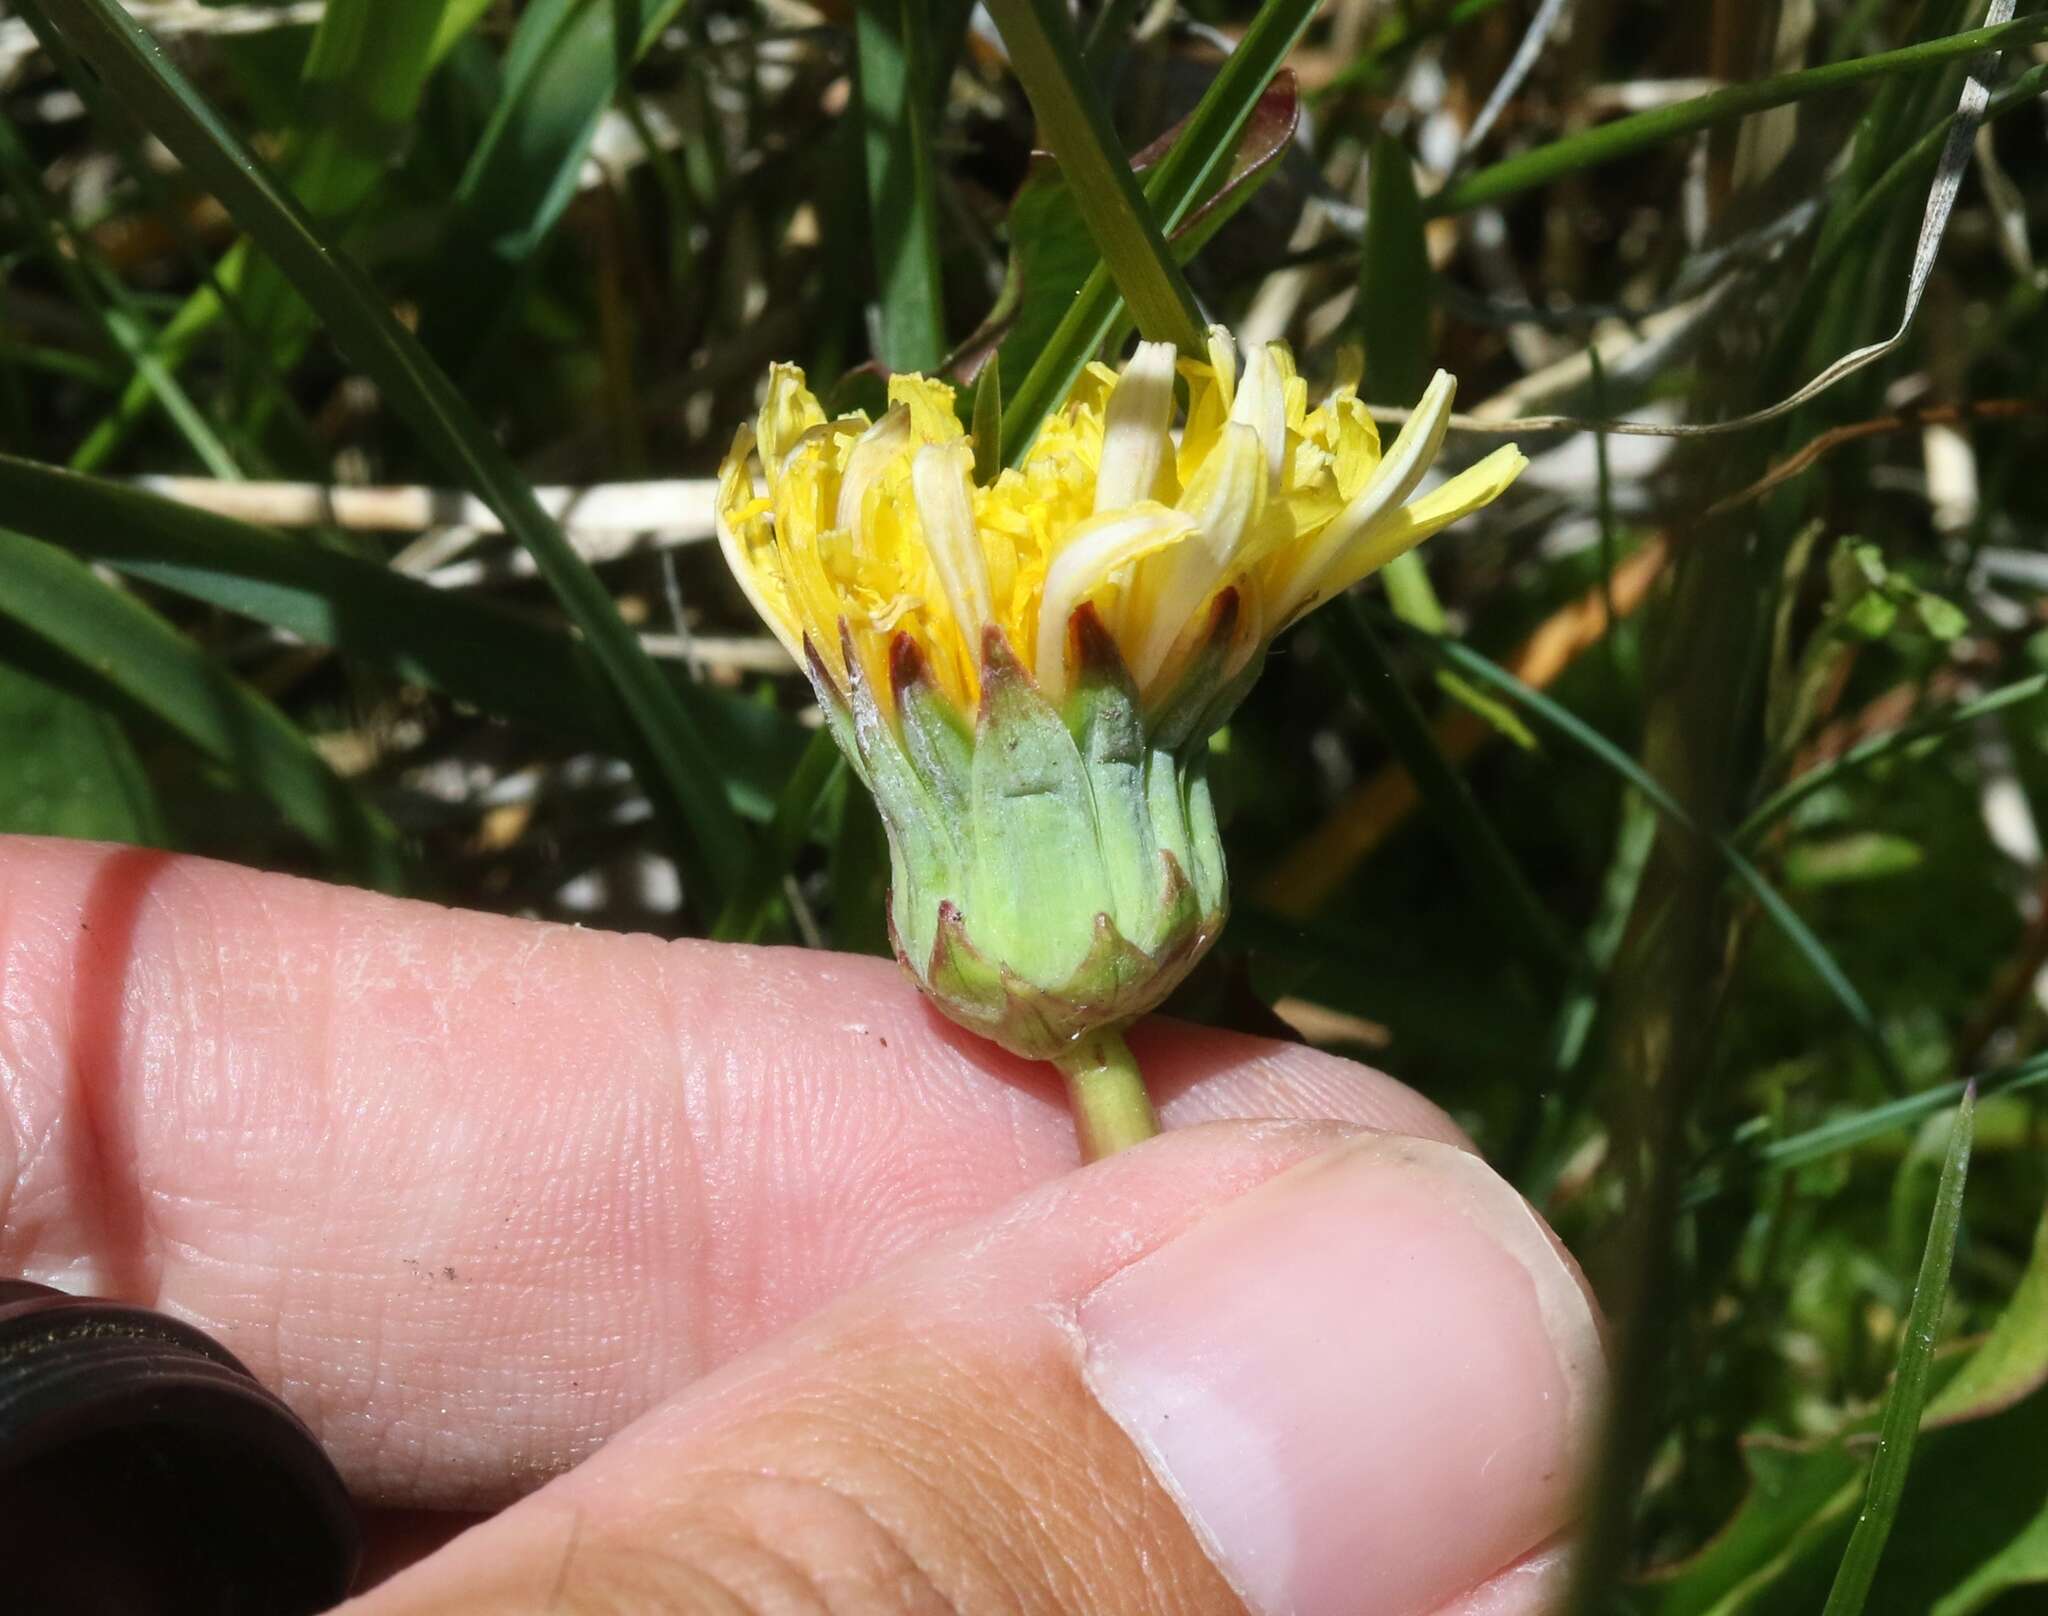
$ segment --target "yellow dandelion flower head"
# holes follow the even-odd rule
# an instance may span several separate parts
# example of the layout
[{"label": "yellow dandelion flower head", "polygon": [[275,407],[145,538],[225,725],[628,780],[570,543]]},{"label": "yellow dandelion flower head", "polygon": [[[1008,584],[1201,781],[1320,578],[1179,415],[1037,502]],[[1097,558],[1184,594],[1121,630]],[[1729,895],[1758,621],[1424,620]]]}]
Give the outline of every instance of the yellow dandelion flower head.
[{"label": "yellow dandelion flower head", "polygon": [[[1120,371],[1091,364],[1019,464],[977,484],[974,453],[947,383],[909,374],[891,379],[886,413],[828,418],[795,366],[774,366],[756,424],[742,428],[718,474],[717,533],[733,572],[770,628],[802,663],[839,684],[857,672],[887,707],[891,656],[911,654],[963,711],[976,703],[991,630],[1056,703],[1075,678],[1075,616],[1085,607],[1119,652],[1144,706],[1169,696],[1197,653],[1222,647],[1226,676],[1247,664],[1280,629],[1452,522],[1497,498],[1526,462],[1512,445],[1416,496],[1445,435],[1455,383],[1440,371],[1389,450],[1351,384],[1341,384],[1314,407],[1285,345],[1256,346],[1241,367],[1229,335],[1212,328],[1206,358],[1177,358],[1170,344],[1142,343]],[[1177,380],[1186,391],[1185,415],[1175,433]]]}]

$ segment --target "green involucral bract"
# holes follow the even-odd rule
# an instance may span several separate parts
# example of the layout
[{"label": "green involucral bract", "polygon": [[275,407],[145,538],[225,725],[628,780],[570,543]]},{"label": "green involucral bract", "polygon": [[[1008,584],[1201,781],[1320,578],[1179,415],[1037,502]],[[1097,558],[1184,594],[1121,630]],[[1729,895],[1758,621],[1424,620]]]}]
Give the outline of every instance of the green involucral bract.
[{"label": "green involucral bract", "polygon": [[887,831],[892,860],[891,935],[898,957],[937,1005],[958,1023],[1029,1059],[1054,1059],[1094,1028],[1124,1023],[1159,1004],[1220,932],[1227,908],[1224,860],[1205,772],[1208,740],[1256,676],[1256,665],[1229,669],[1238,597],[1226,589],[1211,610],[1206,639],[1176,687],[1144,710],[1116,645],[1089,604],[1069,619],[1074,685],[1059,707],[1047,699],[999,627],[982,632],[979,710],[965,713],[944,694],[915,639],[900,632],[890,645],[888,699],[871,689],[849,644],[843,681],[809,645],[809,673],[837,740],[872,792]]}]

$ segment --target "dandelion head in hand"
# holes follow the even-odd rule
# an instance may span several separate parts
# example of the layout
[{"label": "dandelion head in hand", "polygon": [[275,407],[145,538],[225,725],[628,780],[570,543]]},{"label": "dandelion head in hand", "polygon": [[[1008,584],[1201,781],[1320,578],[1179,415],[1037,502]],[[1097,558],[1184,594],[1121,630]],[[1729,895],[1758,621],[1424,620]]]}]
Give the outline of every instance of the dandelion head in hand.
[{"label": "dandelion head in hand", "polygon": [[[1501,493],[1525,462],[1510,446],[1416,498],[1444,436],[1455,384],[1440,371],[1390,449],[1349,385],[1314,406],[1284,346],[1256,347],[1240,367],[1230,338],[1215,330],[1201,361],[1146,342],[1120,372],[1092,365],[1019,465],[981,482],[948,385],[918,376],[894,377],[885,414],[827,416],[795,367],[775,366],[757,424],[742,428],[719,475],[717,530],[731,568],[762,617],[809,673],[839,745],[877,800],[892,850],[891,929],[898,958],[950,1017],[1025,1057],[1063,1060],[1099,1029],[1114,1029],[1159,1003],[1216,937],[1227,907],[1225,867],[1204,773],[1207,742],[1249,688],[1274,637],[1302,615]],[[1177,380],[1187,405],[1176,435]]]}]

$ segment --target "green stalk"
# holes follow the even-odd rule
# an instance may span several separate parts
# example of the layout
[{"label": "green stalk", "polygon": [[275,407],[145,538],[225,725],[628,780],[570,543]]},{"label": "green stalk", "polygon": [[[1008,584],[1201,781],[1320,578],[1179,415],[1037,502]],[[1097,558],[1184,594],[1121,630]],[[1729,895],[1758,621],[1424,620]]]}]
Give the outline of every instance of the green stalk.
[{"label": "green stalk", "polygon": [[1118,1027],[1103,1027],[1091,1033],[1054,1061],[1065,1080],[1084,1160],[1092,1162],[1150,1138],[1160,1129],[1138,1065]]},{"label": "green stalk", "polygon": [[1625,117],[1479,170],[1431,197],[1425,205],[1432,216],[1454,214],[1503,199],[1569,174],[1626,156],[1653,145],[1733,119],[1872,78],[1935,67],[1988,50],[2032,42],[2048,35],[2048,14],[2038,14],[1988,28],[1982,28],[1881,53],[1727,87],[1676,104]]},{"label": "green stalk", "polygon": [[[1146,173],[1143,196],[1162,233],[1180,232],[1173,244],[1174,263],[1186,262],[1256,188],[1257,179],[1212,197],[1210,188],[1226,179],[1239,142],[1261,98],[1316,14],[1319,0],[1276,0],[1262,9],[1213,80],[1166,157]],[[1006,403],[1001,463],[1015,466],[1029,447],[1044,417],[1064,398],[1085,365],[1125,329],[1124,299],[1106,253],[1104,263],[1091,272],[1044,350],[1036,357]],[[1214,202],[1200,222],[1187,223],[1197,203]]]},{"label": "green stalk", "polygon": [[1087,75],[1061,0],[989,0],[989,7],[1046,140],[1060,164],[1082,216],[1145,338],[1169,341],[1188,353],[1202,351],[1203,329],[1199,311],[1117,137],[1092,79]]}]

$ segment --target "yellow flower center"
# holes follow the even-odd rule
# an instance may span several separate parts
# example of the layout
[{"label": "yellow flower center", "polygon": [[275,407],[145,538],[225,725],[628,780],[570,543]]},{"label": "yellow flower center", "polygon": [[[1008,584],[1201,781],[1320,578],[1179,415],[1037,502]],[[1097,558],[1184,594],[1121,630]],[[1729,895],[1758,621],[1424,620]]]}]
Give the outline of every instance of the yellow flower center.
[{"label": "yellow flower center", "polygon": [[[1455,384],[1440,371],[1389,452],[1351,386],[1341,385],[1312,410],[1287,350],[1277,343],[1253,350],[1241,375],[1229,336],[1212,330],[1207,360],[1176,359],[1169,345],[1144,343],[1120,373],[1092,364],[1021,463],[984,486],[974,483],[972,443],[958,422],[951,386],[915,375],[891,379],[888,411],[876,422],[859,412],[830,421],[794,366],[774,366],[757,424],[741,430],[720,472],[716,521],[727,561],[763,618],[800,662],[809,653],[842,684],[848,647],[886,709],[888,646],[898,633],[912,637],[944,692],[965,709],[978,700],[981,640],[998,628],[1050,698],[1060,700],[1070,684],[1068,620],[1085,603],[1098,612],[1146,702],[1170,692],[1224,591],[1237,594],[1230,659],[1238,667],[1293,619],[1501,493],[1526,462],[1512,445],[1412,500],[1443,439]],[[1185,425],[1173,434],[1176,373],[1187,389]]]}]

